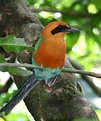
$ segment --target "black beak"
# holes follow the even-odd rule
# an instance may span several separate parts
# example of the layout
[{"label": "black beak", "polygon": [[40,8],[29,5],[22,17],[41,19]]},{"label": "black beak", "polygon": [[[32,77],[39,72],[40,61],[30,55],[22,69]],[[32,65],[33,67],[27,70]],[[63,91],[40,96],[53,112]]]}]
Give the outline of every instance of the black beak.
[{"label": "black beak", "polygon": [[70,26],[66,28],[66,32],[80,32],[80,30],[72,27]]}]

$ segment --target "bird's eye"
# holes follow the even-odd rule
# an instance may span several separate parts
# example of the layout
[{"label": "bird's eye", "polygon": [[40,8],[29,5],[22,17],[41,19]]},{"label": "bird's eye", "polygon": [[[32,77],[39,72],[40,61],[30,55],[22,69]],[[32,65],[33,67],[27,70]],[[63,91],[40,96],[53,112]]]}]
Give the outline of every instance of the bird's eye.
[{"label": "bird's eye", "polygon": [[60,28],[62,28],[62,25],[57,26]]}]

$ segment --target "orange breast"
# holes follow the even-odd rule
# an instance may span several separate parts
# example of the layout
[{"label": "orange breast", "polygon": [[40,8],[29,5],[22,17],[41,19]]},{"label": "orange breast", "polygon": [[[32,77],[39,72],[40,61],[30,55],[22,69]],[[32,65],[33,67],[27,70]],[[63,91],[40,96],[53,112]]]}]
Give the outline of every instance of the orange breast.
[{"label": "orange breast", "polygon": [[61,38],[56,38],[48,37],[44,39],[40,45],[38,49],[34,54],[34,59],[36,63],[36,64],[41,65],[45,68],[50,68],[54,69],[60,67],[58,68],[62,68],[64,66],[65,60],[66,49],[66,45],[63,39],[61,41]]}]

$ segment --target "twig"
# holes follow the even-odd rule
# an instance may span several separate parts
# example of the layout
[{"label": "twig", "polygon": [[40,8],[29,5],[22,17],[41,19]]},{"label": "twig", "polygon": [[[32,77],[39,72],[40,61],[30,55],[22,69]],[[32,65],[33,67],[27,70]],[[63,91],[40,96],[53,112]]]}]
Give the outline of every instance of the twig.
[{"label": "twig", "polygon": [[[93,72],[89,72],[81,70],[74,69],[68,68],[64,68],[60,70],[63,72],[76,73],[80,74],[87,75],[99,78],[101,78],[101,74]],[[23,67],[30,68],[39,69],[43,69],[38,66],[35,66],[31,64],[22,64],[8,63],[0,63],[0,67]]]},{"label": "twig", "polygon": [[79,17],[84,17],[82,18],[89,17],[93,17],[98,16],[96,17],[101,17],[101,13],[93,14],[84,13],[76,12],[72,12],[68,11],[70,12],[66,11],[62,11],[54,9],[50,9],[42,8],[38,9],[32,8],[30,9],[34,12],[46,11],[49,12],[55,12],[53,13],[58,12],[62,14],[74,17],[74,16]]},{"label": "twig", "polygon": [[0,67],[24,67],[29,68],[42,69],[40,67],[32,65],[33,64],[25,64],[27,63],[21,64],[9,63],[0,63]]},{"label": "twig", "polygon": [[87,75],[99,78],[101,78],[101,74],[93,72],[91,72],[80,70],[67,68],[63,68],[65,69],[62,69],[62,73],[63,72],[76,73],[80,74]]}]

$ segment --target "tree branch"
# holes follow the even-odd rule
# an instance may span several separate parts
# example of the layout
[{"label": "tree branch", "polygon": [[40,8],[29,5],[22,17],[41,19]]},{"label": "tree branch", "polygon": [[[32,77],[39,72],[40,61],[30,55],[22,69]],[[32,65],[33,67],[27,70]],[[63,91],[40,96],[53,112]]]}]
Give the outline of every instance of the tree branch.
[{"label": "tree branch", "polygon": [[58,12],[62,14],[67,15],[73,17],[80,17],[84,18],[87,17],[85,18],[91,17],[89,18],[94,17],[101,17],[101,13],[93,14],[84,13],[78,12],[72,12],[68,11],[70,12],[66,11],[62,11],[53,9],[41,8],[37,9],[33,8],[31,8],[32,12],[39,12],[43,11],[50,12],[54,12],[52,13]]},{"label": "tree branch", "polygon": [[[60,70],[63,72],[76,73],[80,74],[87,75],[99,78],[101,78],[101,74],[93,72],[91,72],[80,70],[68,68],[64,68]],[[39,69],[43,69],[38,66],[35,66],[31,64],[22,64],[8,63],[0,63],[0,67],[23,67],[30,68]]]}]

